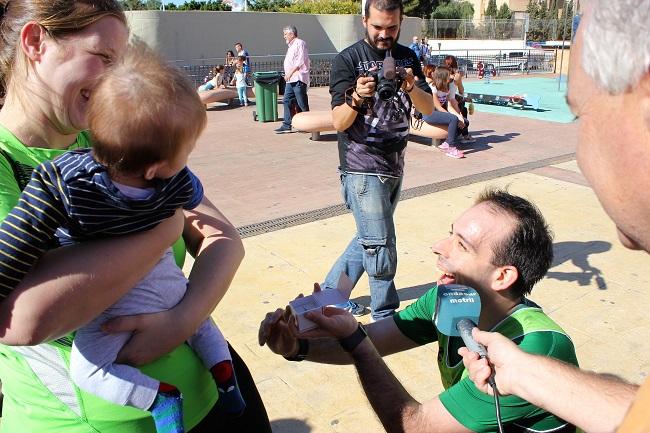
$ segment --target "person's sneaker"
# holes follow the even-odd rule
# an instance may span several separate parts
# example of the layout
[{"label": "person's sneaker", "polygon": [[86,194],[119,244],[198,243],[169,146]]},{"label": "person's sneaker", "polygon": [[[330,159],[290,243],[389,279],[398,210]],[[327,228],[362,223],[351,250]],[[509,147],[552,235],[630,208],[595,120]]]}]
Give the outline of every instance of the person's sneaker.
[{"label": "person's sneaker", "polygon": [[450,146],[448,143],[449,142],[444,141],[444,142],[437,147],[437,148],[443,152],[447,152],[449,150]]},{"label": "person's sneaker", "polygon": [[292,130],[291,126],[282,125],[282,126],[274,130],[276,134],[287,133],[292,131]]},{"label": "person's sneaker", "polygon": [[464,158],[464,153],[457,148],[452,146],[451,145],[445,154],[447,156],[455,159],[459,159]]},{"label": "person's sneaker", "polygon": [[347,305],[343,308],[347,311],[349,311],[353,316],[358,317],[362,316],[368,313],[368,308],[363,305],[359,303],[357,303],[353,301],[348,301]]}]

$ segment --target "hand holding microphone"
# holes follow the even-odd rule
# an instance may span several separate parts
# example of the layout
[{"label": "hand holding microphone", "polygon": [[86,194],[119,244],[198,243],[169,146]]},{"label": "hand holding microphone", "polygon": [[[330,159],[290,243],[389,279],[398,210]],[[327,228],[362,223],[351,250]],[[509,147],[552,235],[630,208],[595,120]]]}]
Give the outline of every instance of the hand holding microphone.
[{"label": "hand holding microphone", "polygon": [[[481,308],[480,298],[475,289],[465,286],[456,284],[438,285],[436,308],[434,321],[437,328],[442,334],[452,337],[460,336],[465,344],[468,358],[472,358],[474,362],[483,362],[488,363],[488,353],[485,347],[474,339],[473,334],[474,329],[478,330],[476,324],[479,320]],[[490,372],[485,380],[491,387],[495,398],[496,417],[498,424],[499,432],[503,431],[501,421],[499,399],[499,391],[495,382],[495,373]],[[483,366],[476,364],[475,373],[482,370]],[[458,353],[461,354],[461,348]],[[465,356],[463,362],[465,363]]]}]

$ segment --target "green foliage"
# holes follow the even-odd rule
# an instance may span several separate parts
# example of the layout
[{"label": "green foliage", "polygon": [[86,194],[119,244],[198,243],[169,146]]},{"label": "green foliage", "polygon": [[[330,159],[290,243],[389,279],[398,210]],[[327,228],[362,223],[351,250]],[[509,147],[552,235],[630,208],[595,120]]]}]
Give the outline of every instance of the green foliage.
[{"label": "green foliage", "polygon": [[123,9],[128,11],[129,10],[142,10],[146,9],[144,2],[140,0],[121,0],[120,2]]},{"label": "green foliage", "polygon": [[286,12],[310,14],[361,14],[361,2],[356,0],[302,0],[304,1],[294,2],[290,5],[281,9],[282,12]]},{"label": "green foliage", "polygon": [[212,11],[231,11],[231,6],[224,3],[220,0],[209,0],[205,1],[189,0],[191,1],[186,1],[181,5],[177,6],[176,10],[182,10],[180,11],[189,10]]},{"label": "green foliage", "polygon": [[496,0],[489,0],[488,5],[485,11],[485,16],[496,17],[498,13],[497,5],[496,4]]},{"label": "green foliage", "polygon": [[498,19],[510,19],[512,15],[512,11],[511,11],[506,3],[503,3],[499,9],[498,10],[496,17]]},{"label": "green foliage", "polygon": [[425,18],[429,17],[433,9],[439,4],[439,0],[403,0],[404,8],[404,14],[408,16]]},{"label": "green foliage", "polygon": [[291,2],[288,0],[252,0],[248,2],[248,11],[267,12],[278,12],[287,7],[291,6]]},{"label": "green foliage", "polygon": [[453,0],[446,3],[441,3],[436,7],[431,15],[431,19],[471,19],[474,14],[474,7],[469,1],[457,1]]}]

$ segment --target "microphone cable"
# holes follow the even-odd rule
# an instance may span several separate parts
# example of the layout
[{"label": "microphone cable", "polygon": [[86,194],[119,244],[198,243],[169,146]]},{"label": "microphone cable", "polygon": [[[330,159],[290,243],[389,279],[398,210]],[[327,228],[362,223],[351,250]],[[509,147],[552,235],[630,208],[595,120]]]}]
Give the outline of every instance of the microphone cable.
[{"label": "microphone cable", "polygon": [[494,375],[494,371],[488,379],[488,384],[492,387],[494,396],[496,416],[498,431],[498,433],[502,433],[504,432],[501,418],[501,414],[499,398],[499,392],[495,380]]}]

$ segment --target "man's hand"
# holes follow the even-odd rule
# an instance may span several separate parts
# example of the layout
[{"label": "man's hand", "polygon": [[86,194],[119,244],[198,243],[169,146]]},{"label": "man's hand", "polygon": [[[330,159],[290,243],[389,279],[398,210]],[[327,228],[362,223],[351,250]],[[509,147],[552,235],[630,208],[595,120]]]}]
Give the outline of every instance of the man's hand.
[{"label": "man's hand", "polygon": [[511,394],[517,379],[515,369],[521,362],[525,362],[522,358],[527,355],[522,351],[511,340],[500,334],[496,333],[481,331],[475,328],[472,333],[475,341],[485,346],[488,353],[489,364],[487,359],[480,359],[477,353],[469,351],[466,347],[459,348],[458,352],[463,358],[463,362],[469,373],[469,376],[479,390],[493,396],[493,392],[487,381],[492,372],[493,368],[495,372],[495,381],[500,394],[504,395]]},{"label": "man's hand", "polygon": [[363,76],[363,75],[357,78],[355,89],[356,93],[360,96],[364,98],[370,98],[374,95],[376,87],[376,83],[373,77],[369,76]]},{"label": "man's hand", "polygon": [[263,321],[261,321],[258,333],[258,342],[260,346],[267,345],[272,352],[284,356],[291,356],[296,354],[298,350],[298,343],[296,335],[295,324],[288,307],[284,309],[278,308],[276,311],[267,313]]},{"label": "man's hand", "polygon": [[465,127],[465,123],[463,118],[460,115],[458,118],[458,125],[459,129],[463,129]]},{"label": "man's hand", "polygon": [[355,332],[358,326],[358,322],[351,313],[343,309],[332,307],[325,307],[322,312],[318,311],[310,311],[305,313],[305,317],[318,325],[318,328],[300,334],[300,338],[321,338],[326,337],[338,339],[344,338],[349,336]]},{"label": "man's hand", "polygon": [[401,88],[404,91],[408,91],[410,92],[413,88],[417,79],[418,78],[414,76],[412,68],[406,68],[405,70],[406,74],[403,81]]}]

